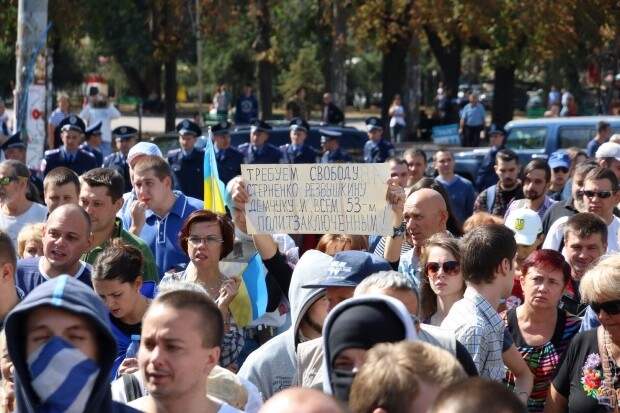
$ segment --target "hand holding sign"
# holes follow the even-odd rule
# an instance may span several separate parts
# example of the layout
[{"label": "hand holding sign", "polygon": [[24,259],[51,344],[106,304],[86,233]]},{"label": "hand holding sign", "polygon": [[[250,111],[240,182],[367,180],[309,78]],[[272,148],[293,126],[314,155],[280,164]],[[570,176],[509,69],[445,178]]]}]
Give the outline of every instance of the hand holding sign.
[{"label": "hand holding sign", "polygon": [[388,202],[391,206],[393,214],[393,218],[392,223],[393,227],[398,227],[401,223],[403,218],[403,214],[404,204],[406,197],[404,189],[399,184],[399,177],[390,177],[387,181],[388,186],[386,198]]}]

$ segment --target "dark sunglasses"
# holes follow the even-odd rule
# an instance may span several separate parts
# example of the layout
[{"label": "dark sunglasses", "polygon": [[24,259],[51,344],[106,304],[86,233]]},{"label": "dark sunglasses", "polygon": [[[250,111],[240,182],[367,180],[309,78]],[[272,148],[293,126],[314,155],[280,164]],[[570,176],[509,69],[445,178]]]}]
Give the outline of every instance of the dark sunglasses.
[{"label": "dark sunglasses", "polygon": [[555,167],[557,168],[553,168],[553,172],[556,173],[560,172],[567,173],[568,173],[569,169],[565,167]]},{"label": "dark sunglasses", "polygon": [[436,276],[440,268],[447,274],[454,275],[459,271],[460,265],[458,261],[447,261],[442,263],[434,262],[428,262],[425,267],[426,273],[432,277]]},{"label": "dark sunglasses", "polygon": [[582,192],[585,196],[589,198],[593,198],[596,196],[600,198],[605,199],[609,198],[615,193],[612,191],[593,191],[583,190]]},{"label": "dark sunglasses", "polygon": [[620,314],[620,300],[611,301],[600,303],[592,302],[590,305],[593,311],[598,315],[600,314],[601,310],[603,310],[609,315],[616,315]]}]

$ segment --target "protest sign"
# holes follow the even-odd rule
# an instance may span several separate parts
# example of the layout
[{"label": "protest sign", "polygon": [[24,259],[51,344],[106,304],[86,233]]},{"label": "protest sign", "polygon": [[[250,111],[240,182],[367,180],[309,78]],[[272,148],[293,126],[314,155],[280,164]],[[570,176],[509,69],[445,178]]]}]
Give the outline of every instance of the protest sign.
[{"label": "protest sign", "polygon": [[451,124],[449,125],[436,126],[432,128],[432,137],[433,143],[440,145],[460,145],[460,138],[458,124]]},{"label": "protest sign", "polygon": [[387,163],[380,164],[309,164],[241,165],[242,175],[246,182],[250,199],[246,206],[246,221],[249,234],[269,233],[304,234],[359,234],[388,235],[392,233],[391,216],[391,208],[386,199],[387,185],[386,181],[389,177],[389,167]]}]

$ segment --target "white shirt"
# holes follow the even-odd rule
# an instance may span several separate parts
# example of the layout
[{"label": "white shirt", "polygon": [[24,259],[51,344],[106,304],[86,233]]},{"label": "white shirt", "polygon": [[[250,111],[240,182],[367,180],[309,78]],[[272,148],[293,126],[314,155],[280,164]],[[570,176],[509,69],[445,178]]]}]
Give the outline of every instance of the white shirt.
[{"label": "white shirt", "polygon": [[94,108],[88,105],[80,112],[80,117],[86,121],[88,127],[94,125],[100,121],[102,122],[101,131],[102,141],[107,142],[111,142],[111,120],[118,118],[122,115],[111,103],[108,107],[102,108]]},{"label": "white shirt", "polygon": [[[560,217],[550,227],[542,247],[544,249],[552,249],[560,252],[560,246],[564,237],[564,228],[567,222],[570,217]],[[620,229],[620,220],[615,215],[611,222],[607,227],[608,228],[607,247],[607,253],[611,253],[620,251],[620,245],[618,241],[618,233]]]},{"label": "white shirt", "polygon": [[30,208],[22,214],[18,216],[10,216],[1,211],[0,212],[0,230],[2,230],[8,234],[13,242],[14,245],[17,249],[17,238],[20,230],[27,224],[45,222],[48,210],[46,206],[33,202]]}]

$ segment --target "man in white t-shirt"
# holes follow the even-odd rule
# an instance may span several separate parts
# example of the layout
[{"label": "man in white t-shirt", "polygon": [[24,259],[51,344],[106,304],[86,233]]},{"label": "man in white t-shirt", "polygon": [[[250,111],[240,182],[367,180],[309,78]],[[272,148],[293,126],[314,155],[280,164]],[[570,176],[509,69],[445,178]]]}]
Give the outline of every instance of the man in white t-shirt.
[{"label": "man in white t-shirt", "polygon": [[[608,230],[607,239],[607,253],[617,252],[620,251],[620,246],[618,238],[618,233],[620,229],[620,219],[614,215],[614,208],[620,201],[620,194],[618,191],[618,179],[612,170],[606,168],[598,167],[589,172],[585,177],[583,189],[578,195],[583,197],[583,201],[585,206],[585,212],[590,212],[595,214],[601,218],[607,225]],[[564,227],[569,217],[562,217],[555,221],[551,227],[543,244],[543,249],[553,249],[560,252],[563,242]]]},{"label": "man in white t-shirt", "polygon": [[111,121],[121,117],[121,114],[113,104],[108,102],[108,98],[103,96],[99,95],[81,111],[80,116],[86,122],[88,127],[95,125],[101,121],[101,138],[102,142],[99,148],[101,151],[104,158],[112,152],[111,142],[112,138],[111,129]]},{"label": "man in white t-shirt", "polygon": [[28,190],[30,173],[28,167],[21,162],[14,160],[5,160],[0,165],[0,230],[6,231],[16,246],[18,233],[23,226],[30,223],[44,222],[47,215],[47,208],[43,205],[32,202],[26,196]]}]

